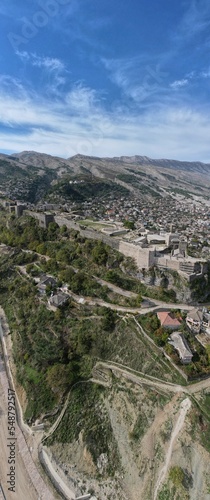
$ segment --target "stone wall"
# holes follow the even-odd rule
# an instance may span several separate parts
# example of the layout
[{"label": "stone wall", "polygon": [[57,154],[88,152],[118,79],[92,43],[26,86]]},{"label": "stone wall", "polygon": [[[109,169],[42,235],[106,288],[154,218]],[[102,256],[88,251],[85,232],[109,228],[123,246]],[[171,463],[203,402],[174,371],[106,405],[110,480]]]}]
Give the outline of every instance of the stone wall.
[{"label": "stone wall", "polygon": [[152,250],[148,248],[143,248],[139,246],[132,243],[121,240],[119,244],[119,250],[123,255],[134,258],[139,269],[148,269],[153,266],[155,262],[155,257],[154,259],[155,252]]},{"label": "stone wall", "polygon": [[120,240],[93,229],[89,228],[87,228],[83,229],[82,226],[72,220],[69,219],[61,216],[55,216],[55,222],[60,226],[65,225],[69,229],[73,229],[80,232],[80,234],[86,238],[103,241],[106,244],[117,250],[119,250],[119,244]]},{"label": "stone wall", "polygon": [[170,269],[174,270],[179,271],[179,267],[180,261],[175,259],[171,259],[168,255],[167,257],[157,257],[153,260],[155,260],[155,265],[156,265],[161,268],[161,267]]}]

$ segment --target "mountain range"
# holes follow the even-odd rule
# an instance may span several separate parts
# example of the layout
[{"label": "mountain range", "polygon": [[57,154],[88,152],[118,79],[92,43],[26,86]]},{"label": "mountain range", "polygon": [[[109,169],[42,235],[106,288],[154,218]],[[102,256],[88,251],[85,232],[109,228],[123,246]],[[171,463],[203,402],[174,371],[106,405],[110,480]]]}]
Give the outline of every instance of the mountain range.
[{"label": "mountain range", "polygon": [[83,189],[84,193],[88,184],[93,187],[92,192],[89,189],[87,195],[94,196],[94,190],[99,182],[110,191],[111,185],[114,189],[118,185],[121,189],[121,194],[126,193],[131,196],[143,195],[147,199],[166,196],[190,198],[197,198],[203,200],[210,200],[209,190],[210,186],[210,165],[199,162],[190,162],[165,159],[153,159],[143,156],[125,156],[110,158],[91,157],[78,154],[70,158],[66,159],[32,151],[25,151],[10,155],[0,154],[0,190],[2,194],[14,199],[36,202],[47,197],[52,188],[56,191],[56,185],[60,190],[60,183],[69,185],[70,179],[83,179],[84,183]]}]

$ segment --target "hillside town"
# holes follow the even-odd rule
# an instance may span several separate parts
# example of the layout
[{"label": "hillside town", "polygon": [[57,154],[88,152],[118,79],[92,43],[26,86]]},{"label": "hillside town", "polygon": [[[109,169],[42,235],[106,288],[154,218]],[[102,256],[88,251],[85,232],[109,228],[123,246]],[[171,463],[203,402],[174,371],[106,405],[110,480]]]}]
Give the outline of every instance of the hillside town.
[{"label": "hillside town", "polygon": [[[187,201],[162,198],[148,204],[121,198],[119,203],[112,201],[106,204],[86,201],[78,207],[74,203],[63,206],[44,203],[36,205],[21,203],[17,201],[1,200],[2,207],[18,218],[25,214],[37,219],[40,226],[46,228],[52,223],[78,231],[83,235],[96,240],[100,240],[116,249],[125,256],[133,259],[136,265],[136,275],[141,281],[151,286],[160,286],[163,281],[164,272],[175,272],[188,283],[192,283],[197,279],[208,276],[210,249],[210,212],[208,207]],[[161,310],[157,315],[161,327],[172,332],[168,338],[168,342],[177,351],[181,364],[190,364],[194,355],[183,333],[183,320],[170,315],[169,310]],[[197,307],[188,312],[184,324],[204,349],[210,345],[210,315],[205,307]],[[48,301],[49,306],[55,310],[64,304],[68,299],[70,291],[68,287],[59,289],[53,276],[44,276],[38,279],[37,289],[41,295],[46,294],[46,287],[49,285],[54,287],[54,291]],[[154,279],[151,269],[158,269],[161,276]]]},{"label": "hillside town", "polygon": [[206,272],[205,263],[210,256],[210,209],[208,205],[181,199],[177,200],[170,197],[154,199],[149,203],[136,199],[128,200],[122,197],[118,200],[93,200],[78,204],[74,203],[61,205],[42,203],[35,205],[28,204],[17,201],[8,201],[2,198],[0,202],[10,212],[20,216],[24,211],[39,218],[41,224],[46,225],[53,221],[60,225],[65,224],[69,227],[92,229],[110,237],[118,243],[119,250],[126,255],[134,257],[139,269],[148,269],[154,265],[161,268],[169,268],[191,275]]}]

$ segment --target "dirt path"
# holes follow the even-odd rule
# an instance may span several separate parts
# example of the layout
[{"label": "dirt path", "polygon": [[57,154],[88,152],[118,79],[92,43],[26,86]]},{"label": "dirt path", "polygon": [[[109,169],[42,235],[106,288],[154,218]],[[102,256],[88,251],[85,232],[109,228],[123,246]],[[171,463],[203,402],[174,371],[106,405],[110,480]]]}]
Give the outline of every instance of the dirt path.
[{"label": "dirt path", "polygon": [[118,445],[118,449],[121,459],[121,464],[123,472],[123,480],[122,482],[124,486],[125,498],[128,498],[126,492],[129,496],[129,498],[136,499],[138,498],[138,492],[141,491],[142,484],[142,480],[139,476],[139,470],[134,456],[130,444],[130,440],[128,431],[127,426],[120,422],[119,418],[119,414],[117,410],[106,401],[105,405],[108,412],[112,428],[113,433]]},{"label": "dirt path", "polygon": [[105,361],[98,361],[95,366],[94,370],[98,368],[103,371],[103,367],[119,373],[126,378],[130,380],[139,385],[143,384],[152,386],[160,389],[166,392],[172,392],[174,393],[181,392],[185,393],[189,395],[194,394],[210,387],[210,378],[209,378],[197,383],[184,386],[168,382],[162,380],[145,374],[134,370],[128,370],[128,367],[115,363],[111,361],[103,362]]},{"label": "dirt path", "polygon": [[[183,386],[168,382],[166,382],[156,378],[134,370],[129,370],[126,366],[120,365],[116,363],[99,361],[96,364],[94,368],[94,373],[97,368],[100,372],[107,369],[112,371],[118,373],[127,379],[139,385],[146,385],[156,387],[165,392],[179,393],[183,392],[184,393],[189,394],[188,387]],[[209,383],[210,385],[210,380]]]},{"label": "dirt path", "polygon": [[[77,295],[70,290],[62,290],[69,295],[72,299],[79,303],[85,304],[86,303],[91,306],[99,305],[100,306],[127,313],[137,313],[142,315],[150,312],[157,311],[163,308],[168,310],[173,309],[179,309],[187,311],[192,310],[194,306],[191,306],[186,304],[168,303],[155,299],[151,299],[147,297],[143,297],[146,307],[144,306],[144,302],[138,307],[134,307],[122,306],[108,302],[107,302],[102,299],[94,297]],[[110,290],[120,295],[130,298],[137,298],[138,294],[123,289],[111,283],[97,277],[93,276],[96,281],[103,286],[107,286]],[[152,304],[151,306],[147,306],[148,302]]]},{"label": "dirt path", "polygon": [[188,397],[182,401],[182,402],[180,406],[180,412],[176,423],[174,428],[172,432],[171,438],[166,456],[164,465],[160,472],[159,476],[155,489],[154,496],[154,500],[158,499],[157,498],[158,492],[164,481],[168,471],[169,465],[170,467],[171,458],[173,450],[174,443],[182,428],[184,424],[186,415],[191,406],[191,402]]}]

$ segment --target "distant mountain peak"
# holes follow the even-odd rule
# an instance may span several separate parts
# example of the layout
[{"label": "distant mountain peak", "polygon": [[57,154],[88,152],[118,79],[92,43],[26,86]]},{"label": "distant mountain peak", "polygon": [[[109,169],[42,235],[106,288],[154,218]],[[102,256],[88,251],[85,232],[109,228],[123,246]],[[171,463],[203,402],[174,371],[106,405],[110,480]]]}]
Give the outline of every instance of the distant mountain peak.
[{"label": "distant mountain peak", "polygon": [[15,178],[14,185],[14,196],[16,196],[16,185],[20,179],[24,176],[22,180],[21,197],[26,189],[23,184],[30,186],[32,177],[36,178],[39,186],[39,192],[43,194],[45,190],[44,183],[45,181],[48,189],[52,182],[57,183],[62,179],[67,183],[70,176],[81,176],[91,174],[92,178],[92,183],[98,179],[111,182],[115,188],[117,183],[119,190],[127,189],[131,196],[142,197],[148,201],[155,198],[169,196],[180,200],[185,198],[193,201],[196,197],[200,197],[201,202],[210,201],[209,191],[210,187],[210,164],[197,161],[193,162],[182,161],[167,159],[152,159],[146,156],[135,155],[131,156],[108,157],[104,158],[77,154],[67,159],[47,154],[34,151],[24,151],[19,153],[15,153],[11,155],[0,155],[0,179],[2,187],[10,194],[11,188],[11,183]]}]

